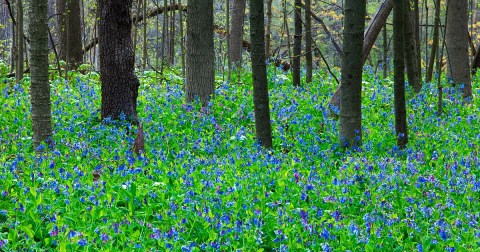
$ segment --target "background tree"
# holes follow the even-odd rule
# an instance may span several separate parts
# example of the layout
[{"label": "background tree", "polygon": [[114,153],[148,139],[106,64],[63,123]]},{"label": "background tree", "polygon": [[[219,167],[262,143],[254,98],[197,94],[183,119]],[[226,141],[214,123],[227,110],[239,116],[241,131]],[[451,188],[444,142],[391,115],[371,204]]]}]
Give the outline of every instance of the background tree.
[{"label": "background tree", "polygon": [[408,141],[408,134],[406,118],[405,91],[405,76],[404,72],[405,66],[404,49],[405,45],[404,40],[404,22],[405,0],[394,0],[393,22],[394,22],[393,38],[394,42],[394,96],[395,118],[395,125],[397,140],[397,144],[400,148],[404,148]]},{"label": "background tree", "polygon": [[270,119],[270,114],[268,90],[265,56],[265,42],[264,19],[264,6],[262,0],[250,0],[250,34],[252,46],[251,58],[252,62],[252,75],[254,90],[254,105],[255,115],[256,137],[264,148],[272,148],[272,133]]},{"label": "background tree", "polygon": [[192,102],[196,96],[206,105],[211,96],[214,92],[214,59],[213,22],[213,0],[188,0],[187,7],[187,44],[186,48],[187,52],[186,68],[186,102]]},{"label": "background tree", "polygon": [[463,85],[462,91],[464,97],[468,97],[472,96],[472,91],[470,75],[468,49],[468,0],[448,0],[448,11],[446,29],[447,62],[447,76],[457,85]]},{"label": "background tree", "polygon": [[17,55],[16,62],[16,83],[20,83],[23,77],[24,67],[24,31],[23,24],[24,26],[23,17],[24,13],[23,12],[23,5],[22,0],[16,0],[16,5],[17,9],[16,16],[17,16],[16,20],[17,28],[16,33],[17,31],[16,40]]},{"label": "background tree", "polygon": [[312,80],[313,65],[312,48],[312,27],[311,6],[311,0],[305,0],[305,49],[306,71],[306,83],[310,83]]},{"label": "background tree", "polygon": [[364,35],[366,7],[366,0],[346,0],[344,8],[345,14],[343,37],[343,50],[344,54],[342,60],[341,77],[342,75],[341,84],[340,115],[340,145],[346,147],[353,147],[361,145],[362,137],[362,123],[361,100],[362,82],[363,62],[362,62]]},{"label": "background tree", "polygon": [[137,102],[139,82],[134,72],[134,54],[132,40],[131,36],[132,22],[130,11],[132,4],[132,0],[99,0],[99,9],[100,13],[99,32],[100,72],[102,87],[102,101],[101,108],[102,118],[119,119],[123,113],[129,121],[137,122]]},{"label": "background tree", "polygon": [[410,7],[410,0],[404,0],[404,26],[403,24],[404,31],[404,42],[406,67],[407,71],[408,80],[410,85],[417,93],[421,91],[422,86],[420,82],[420,67],[417,66],[418,62],[418,58],[417,55],[421,52],[417,51],[416,45],[419,38],[415,36],[415,26],[419,24],[417,24],[414,19],[415,15],[414,11]]},{"label": "background tree", "polygon": [[60,59],[68,63],[68,69],[75,69],[83,62],[82,41],[82,26],[80,8],[80,0],[57,0],[57,30],[59,42],[58,43],[58,52]]},{"label": "background tree", "polygon": [[229,53],[231,62],[233,63],[236,68],[239,68],[241,63],[242,57],[242,51],[243,47],[242,43],[243,39],[243,29],[245,12],[246,2],[245,0],[234,0],[233,3],[231,22],[229,39],[230,41]]},{"label": "background tree", "polygon": [[29,8],[30,12],[29,19],[30,54],[31,72],[31,84],[30,91],[32,110],[32,124],[34,145],[37,152],[40,144],[45,141],[49,146],[51,144],[52,126],[50,92],[48,65],[48,30],[47,7],[47,0],[30,0],[30,5],[35,8]]},{"label": "background tree", "polygon": [[302,25],[301,8],[301,4],[302,6],[301,0],[295,0],[294,13],[295,34],[294,37],[293,60],[292,69],[293,81],[293,85],[296,86],[300,86],[301,79],[300,75],[301,69],[301,55],[302,33]]}]

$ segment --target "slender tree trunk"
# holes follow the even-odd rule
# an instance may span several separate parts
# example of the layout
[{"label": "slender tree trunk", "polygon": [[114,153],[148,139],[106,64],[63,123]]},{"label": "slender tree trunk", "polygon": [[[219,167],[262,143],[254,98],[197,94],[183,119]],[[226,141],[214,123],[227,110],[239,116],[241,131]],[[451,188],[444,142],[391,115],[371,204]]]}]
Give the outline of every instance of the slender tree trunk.
[{"label": "slender tree trunk", "polygon": [[340,145],[343,147],[354,147],[361,146],[362,142],[362,118],[361,103],[362,81],[363,64],[362,59],[364,43],[365,16],[366,12],[366,0],[346,0],[344,7],[345,14],[343,36],[343,53],[341,75],[342,75],[341,82],[340,117]]},{"label": "slender tree trunk", "polygon": [[37,152],[43,151],[39,146],[44,142],[51,146],[52,126],[50,91],[48,68],[48,35],[47,0],[30,0],[30,5],[36,8],[30,8],[29,23],[31,75],[31,85],[30,89],[32,112],[32,125],[34,146]]},{"label": "slender tree trunk", "polygon": [[291,47],[291,43],[290,32],[288,24],[288,15],[287,4],[287,0],[283,0],[282,4],[283,10],[283,21],[285,29],[287,40],[287,46],[288,56],[291,63],[292,58]]},{"label": "slender tree trunk", "polygon": [[433,35],[433,40],[431,52],[426,77],[426,82],[432,82],[434,63],[435,65],[435,60],[438,55],[439,42],[440,24],[440,11],[441,9],[440,0],[435,0],[435,17]]},{"label": "slender tree trunk", "polygon": [[213,23],[213,0],[188,0],[187,13],[187,44],[186,101],[191,103],[197,96],[205,106],[214,92],[214,56]]},{"label": "slender tree trunk", "polygon": [[272,6],[273,0],[267,0],[267,18],[266,33],[265,44],[265,48],[266,56],[265,54],[266,59],[268,59],[272,56],[270,55],[271,51],[271,34],[272,16]]},{"label": "slender tree trunk", "polygon": [[312,21],[310,13],[311,13],[311,0],[305,0],[305,31],[306,29],[305,36],[305,45],[306,67],[306,83],[311,83],[312,81],[313,64],[312,49]]},{"label": "slender tree trunk", "polygon": [[66,1],[68,0],[56,0],[56,4],[57,24],[56,29],[57,27],[58,44],[57,49],[59,56],[60,60],[66,61],[66,52],[67,44],[66,46],[67,41],[66,24]]},{"label": "slender tree trunk", "polygon": [[67,0],[67,4],[66,8],[67,12],[66,17],[66,32],[66,36],[67,42],[65,43],[67,47],[66,50],[66,61],[69,63],[68,68],[71,69],[76,69],[83,62],[82,39],[82,31],[81,27],[82,23],[81,19],[80,4],[79,0]]},{"label": "slender tree trunk", "polygon": [[67,69],[74,69],[80,65],[83,61],[81,26],[80,4],[79,0],[56,0],[57,23],[58,45],[57,47],[59,58],[67,63]]},{"label": "slender tree trunk", "polygon": [[123,114],[127,120],[137,123],[137,99],[138,95],[139,81],[134,72],[134,55],[131,35],[132,23],[130,12],[132,5],[132,0],[99,0],[100,15],[99,30],[100,66],[102,97],[101,110],[102,118],[104,119],[109,117],[114,120],[121,119]]},{"label": "slender tree trunk", "polygon": [[[229,51],[230,53],[230,34],[227,34],[226,37],[227,39],[226,44],[227,56],[226,54],[227,62],[227,80],[229,84],[231,80],[232,61],[231,63],[231,61]],[[226,27],[226,31],[230,31],[230,0],[227,0],[226,3],[226,24],[225,22]]]},{"label": "slender tree trunk", "polygon": [[265,58],[265,49],[264,14],[264,6],[262,0],[250,0],[250,34],[252,46],[252,52],[251,56],[252,64],[252,76],[254,88],[254,105],[255,115],[256,137],[260,143],[265,148],[272,148],[272,133],[270,119],[269,99]]},{"label": "slender tree trunk", "polygon": [[395,125],[397,141],[397,145],[402,149],[405,148],[408,141],[408,133],[406,117],[405,92],[405,77],[404,73],[405,65],[404,58],[405,60],[404,49],[405,46],[404,41],[404,14],[405,0],[394,0],[394,11],[393,15],[394,31],[394,97],[395,119]]},{"label": "slender tree trunk", "polygon": [[413,18],[414,16],[413,23],[413,29],[415,41],[416,62],[415,66],[417,67],[416,72],[418,73],[419,85],[420,89],[422,86],[422,54],[421,47],[420,26],[420,19],[419,4],[419,0],[413,0]]},{"label": "slender tree trunk", "polygon": [[[147,40],[147,19],[144,19],[143,22],[143,47],[142,66],[142,70],[144,71],[146,70],[148,54],[147,45],[148,47]],[[143,0],[143,5],[142,12],[145,17],[147,14],[147,4],[148,4],[147,0]]]},{"label": "slender tree trunk", "polygon": [[301,80],[301,58],[302,28],[301,5],[301,0],[295,0],[294,13],[295,34],[294,37],[293,60],[292,68],[293,86],[300,86]]},{"label": "slender tree trunk", "polygon": [[466,98],[472,96],[472,90],[469,67],[468,44],[468,0],[448,0],[448,4],[449,12],[447,16],[446,42],[447,48],[447,76],[453,81],[454,85],[458,85],[462,87],[463,96]]},{"label": "slender tree trunk", "polygon": [[24,66],[24,39],[23,32],[24,34],[23,23],[23,5],[22,0],[16,0],[17,12],[16,11],[17,16],[16,20],[17,28],[16,42],[17,44],[16,48],[17,48],[16,70],[16,83],[20,83],[23,78]]},{"label": "slender tree trunk", "polygon": [[230,55],[230,59],[237,69],[241,63],[242,54],[243,28],[245,11],[246,1],[244,0],[234,0],[233,4],[232,13],[232,17],[230,31],[230,49],[229,53]]},{"label": "slender tree trunk", "polygon": [[416,93],[420,92],[422,87],[420,81],[419,77],[420,73],[418,72],[419,68],[417,66],[417,57],[416,44],[417,40],[415,36],[414,28],[415,24],[414,19],[414,12],[410,8],[410,4],[409,0],[405,0],[404,3],[404,30],[405,56],[407,73],[408,79],[410,86],[414,89]]},{"label": "slender tree trunk", "polygon": [[[174,66],[175,61],[175,12],[172,12],[172,14],[170,20],[170,31],[169,50],[170,48],[169,57],[169,62],[171,66]],[[175,6],[175,0],[171,0],[171,6]]]},{"label": "slender tree trunk", "polygon": [[179,21],[180,25],[179,26],[180,30],[180,34],[181,40],[180,38],[181,52],[181,61],[182,73],[182,77],[185,78],[186,77],[185,62],[185,47],[184,30],[183,17],[182,4],[182,0],[179,0],[178,5],[179,3]]},{"label": "slender tree trunk", "polygon": [[383,30],[383,77],[386,78],[388,77],[388,62],[387,64],[388,58],[388,46],[389,48],[388,35],[387,26],[385,23]]}]

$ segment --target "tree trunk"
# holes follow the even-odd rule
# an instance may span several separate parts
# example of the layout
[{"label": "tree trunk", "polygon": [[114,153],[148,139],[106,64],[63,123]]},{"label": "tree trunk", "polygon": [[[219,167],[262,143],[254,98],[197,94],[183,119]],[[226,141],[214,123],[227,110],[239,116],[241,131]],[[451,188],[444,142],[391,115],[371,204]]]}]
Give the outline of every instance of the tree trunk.
[{"label": "tree trunk", "polygon": [[422,84],[422,55],[421,48],[420,27],[420,20],[419,5],[419,1],[417,0],[413,0],[413,29],[415,41],[415,49],[416,55],[415,53],[416,59],[416,72],[418,72],[419,86],[421,90]]},{"label": "tree trunk", "polygon": [[241,62],[242,54],[243,28],[245,11],[246,1],[244,0],[234,0],[232,11],[232,16],[229,40],[230,38],[230,59],[234,65],[238,68]]},{"label": "tree trunk", "polygon": [[300,77],[301,69],[301,54],[302,32],[302,28],[301,5],[301,0],[295,0],[294,13],[294,17],[295,33],[294,37],[293,58],[292,70],[293,84],[295,86],[300,86],[301,80],[301,75]]},{"label": "tree trunk", "polygon": [[31,85],[30,89],[32,112],[32,125],[34,146],[37,152],[41,152],[42,148],[37,148],[45,141],[49,145],[51,144],[52,126],[50,92],[48,69],[48,30],[47,7],[47,0],[30,0],[30,5],[35,7],[30,9],[29,24],[31,75]]},{"label": "tree trunk", "polygon": [[270,121],[270,115],[268,89],[265,56],[265,47],[264,16],[264,8],[262,0],[250,0],[250,34],[252,46],[251,61],[252,59],[252,75],[254,90],[254,107],[255,115],[256,137],[260,143],[265,148],[272,148],[272,133]]},{"label": "tree trunk", "polygon": [[426,82],[432,82],[434,63],[435,65],[435,60],[438,54],[439,43],[440,23],[440,11],[441,9],[440,0],[435,0],[435,17],[433,35],[433,40],[431,52],[427,71],[426,78]]},{"label": "tree trunk", "polygon": [[213,21],[213,0],[188,0],[187,13],[187,44],[186,101],[191,103],[197,96],[205,106],[214,92],[214,56]]},{"label": "tree trunk", "polygon": [[414,28],[415,24],[414,19],[414,12],[410,8],[410,4],[409,0],[404,0],[404,26],[403,24],[404,31],[404,42],[406,67],[407,71],[408,81],[410,85],[415,91],[416,93],[420,92],[422,87],[420,81],[419,77],[420,73],[418,72],[419,68],[417,66],[417,56],[416,45],[417,39],[415,36]]},{"label": "tree trunk", "polygon": [[[170,23],[169,50],[169,62],[170,66],[174,66],[175,60],[175,12],[172,12],[171,15],[170,19]],[[171,2],[171,6],[175,6],[175,1],[173,0]]]},{"label": "tree trunk", "polygon": [[383,65],[382,63],[383,69],[383,77],[385,80],[388,76],[388,62],[387,64],[388,58],[388,50],[389,46],[388,37],[387,25],[385,23],[383,30]]},{"label": "tree trunk", "polygon": [[[144,71],[146,70],[148,54],[147,45],[148,47],[147,40],[147,19],[144,19],[143,22],[143,43],[142,50],[143,54],[142,59],[142,70]],[[144,16],[146,16],[147,12],[147,4],[148,4],[147,0],[143,0],[142,11]]]},{"label": "tree trunk", "polygon": [[343,50],[344,54],[342,60],[341,77],[341,86],[340,113],[340,132],[339,137],[341,146],[346,148],[351,147],[361,146],[362,142],[362,122],[361,101],[363,65],[362,60],[362,53],[364,45],[364,37],[366,6],[366,0],[346,0],[344,8],[345,14],[343,36]]},{"label": "tree trunk", "polygon": [[394,0],[394,11],[393,15],[394,31],[394,81],[394,97],[395,119],[395,125],[397,141],[397,145],[402,149],[405,148],[408,141],[408,134],[406,116],[405,93],[405,78],[404,73],[405,65],[404,58],[405,60],[404,49],[405,46],[404,41],[404,20],[405,0]]},{"label": "tree trunk", "polygon": [[393,8],[393,0],[385,0],[379,8],[377,12],[365,32],[365,37],[363,51],[363,63],[365,63],[376,40],[380,32],[384,26]]},{"label": "tree trunk", "polygon": [[447,17],[446,39],[447,49],[447,76],[453,81],[454,85],[458,85],[462,87],[463,96],[466,98],[472,96],[472,89],[469,68],[468,43],[468,0],[449,0],[448,5],[449,11]]},{"label": "tree trunk", "polygon": [[16,0],[16,4],[17,10],[16,14],[17,17],[16,22],[17,28],[16,33],[17,31],[16,39],[17,47],[16,45],[17,50],[16,67],[16,83],[20,83],[23,78],[24,66],[24,37],[23,32],[24,34],[23,23],[23,5],[22,0]]},{"label": "tree trunk", "polygon": [[[362,55],[363,55],[362,66],[367,60],[371,50],[381,30],[386,23],[387,20],[390,13],[393,8],[393,0],[385,0],[380,7],[372,20],[370,24],[365,32],[364,39]],[[333,107],[339,108],[340,106],[341,88],[341,84],[336,90],[329,103]]]},{"label": "tree trunk", "polygon": [[272,16],[272,6],[273,0],[267,0],[267,18],[266,33],[265,44],[265,48],[266,56],[265,54],[266,59],[268,59],[272,56],[270,55],[271,51],[271,34]]},{"label": "tree trunk", "polygon": [[81,26],[80,4],[78,0],[56,0],[57,24],[58,44],[57,48],[60,59],[68,63],[68,69],[74,69],[80,65],[83,61]]},{"label": "tree trunk", "polygon": [[66,46],[66,60],[69,64],[69,69],[76,69],[83,62],[82,41],[82,33],[81,25],[82,27],[80,8],[80,0],[67,0],[67,4],[66,9],[67,9],[66,20],[67,29],[66,30],[66,37],[67,41]]},{"label": "tree trunk", "polygon": [[99,29],[100,69],[102,88],[102,98],[101,111],[103,119],[110,117],[112,120],[122,119],[122,113],[126,119],[135,123],[139,121],[136,113],[139,82],[134,72],[134,54],[131,35],[132,23],[130,9],[132,6],[132,0],[118,0],[114,1],[108,0],[99,0],[100,16]]},{"label": "tree trunk", "polygon": [[305,36],[305,45],[306,67],[306,83],[311,83],[312,81],[313,64],[312,49],[312,29],[311,27],[312,23],[311,14],[310,16],[311,10],[311,0],[305,0],[305,31],[306,29]]}]

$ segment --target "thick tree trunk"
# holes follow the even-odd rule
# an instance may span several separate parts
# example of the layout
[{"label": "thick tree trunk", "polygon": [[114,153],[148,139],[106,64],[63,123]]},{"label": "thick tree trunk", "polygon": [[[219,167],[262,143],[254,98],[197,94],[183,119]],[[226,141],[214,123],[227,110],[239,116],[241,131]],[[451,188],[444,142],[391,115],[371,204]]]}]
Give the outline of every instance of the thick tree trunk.
[{"label": "thick tree trunk", "polygon": [[50,92],[48,69],[48,30],[47,7],[47,0],[30,0],[30,6],[35,6],[35,8],[30,8],[29,25],[31,74],[31,85],[30,89],[32,112],[32,120],[33,138],[35,149],[41,152],[41,148],[37,148],[45,141],[49,145],[51,144],[52,126]]},{"label": "thick tree trunk", "polygon": [[313,64],[312,49],[312,27],[311,29],[312,22],[310,12],[311,14],[311,0],[305,0],[305,45],[306,67],[306,83],[311,83],[312,81]]},{"label": "thick tree trunk", "polygon": [[58,40],[57,49],[59,57],[61,60],[66,61],[66,52],[67,44],[66,46],[67,41],[66,24],[66,1],[68,0],[56,0],[56,8],[57,26],[56,24]]},{"label": "thick tree trunk", "polygon": [[102,118],[104,119],[109,117],[114,120],[121,119],[121,115],[124,115],[126,119],[135,123],[138,121],[136,107],[137,109],[137,102],[139,82],[134,72],[134,54],[131,35],[132,23],[130,9],[132,6],[132,0],[99,0],[100,16],[99,28],[100,68],[102,88],[102,103],[101,108]]},{"label": "thick tree trunk", "polygon": [[468,0],[448,0],[448,6],[449,9],[447,17],[446,39],[447,49],[447,76],[453,81],[454,85],[462,86],[463,97],[472,97],[472,90],[469,67],[468,42]]},{"label": "thick tree trunk", "polygon": [[265,36],[264,27],[264,8],[262,0],[250,0],[250,34],[252,46],[252,52],[251,56],[252,64],[252,75],[254,90],[254,104],[255,116],[256,136],[261,145],[265,148],[272,148],[272,133],[270,119],[269,99],[265,58],[265,45],[264,40]]},{"label": "thick tree trunk", "polygon": [[426,76],[426,82],[432,82],[434,63],[435,65],[435,60],[438,54],[439,43],[440,23],[440,10],[441,6],[440,4],[440,0],[435,0],[435,17],[433,35],[433,40],[431,52],[427,71]]},{"label": "thick tree trunk", "polygon": [[302,28],[301,5],[301,0],[295,0],[294,11],[294,18],[295,32],[294,36],[293,57],[292,72],[293,86],[300,86],[301,78],[300,74],[301,72],[301,56]]},{"label": "thick tree trunk", "polygon": [[235,67],[239,67],[238,63],[241,63],[242,55],[243,28],[246,2],[245,0],[234,0],[232,11],[231,27],[229,39],[230,39],[230,59],[235,66]]},{"label": "thick tree trunk", "polygon": [[417,56],[416,45],[417,40],[415,36],[414,28],[415,24],[414,19],[414,12],[410,8],[410,4],[409,0],[404,0],[404,26],[403,24],[404,31],[404,42],[406,67],[407,71],[408,81],[410,85],[416,93],[420,92],[422,87],[420,81],[420,76],[419,69],[417,66],[418,62],[417,60]]},{"label": "thick tree trunk", "polygon": [[213,28],[213,0],[188,0],[187,15],[187,44],[186,101],[191,103],[197,96],[205,106],[214,92],[214,51]]},{"label": "thick tree trunk", "polygon": [[271,51],[271,33],[272,15],[272,6],[273,0],[267,0],[267,18],[266,33],[265,44],[265,48],[266,56],[265,54],[266,59],[268,59],[272,56],[270,55]]},{"label": "thick tree trunk", "polygon": [[362,63],[362,53],[364,45],[365,13],[366,15],[366,0],[346,0],[344,8],[345,14],[343,37],[343,50],[344,54],[342,59],[341,80],[340,119],[340,132],[339,137],[341,146],[346,148],[360,146],[362,143],[362,120],[361,103],[362,81],[363,64]]},{"label": "thick tree trunk", "polygon": [[397,141],[398,146],[403,149],[406,145],[408,141],[408,134],[406,116],[405,93],[405,78],[404,71],[405,67],[404,42],[404,14],[405,0],[394,0],[394,11],[393,15],[394,31],[394,81],[394,97],[395,119],[395,125]]},{"label": "thick tree trunk", "polygon": [[22,0],[16,0],[16,5],[17,9],[16,16],[17,16],[16,21],[17,28],[16,33],[17,31],[16,39],[17,47],[16,45],[17,50],[16,67],[16,83],[20,83],[23,77],[24,69],[24,39],[23,32],[24,34],[23,23],[24,25],[23,18],[23,5]]}]

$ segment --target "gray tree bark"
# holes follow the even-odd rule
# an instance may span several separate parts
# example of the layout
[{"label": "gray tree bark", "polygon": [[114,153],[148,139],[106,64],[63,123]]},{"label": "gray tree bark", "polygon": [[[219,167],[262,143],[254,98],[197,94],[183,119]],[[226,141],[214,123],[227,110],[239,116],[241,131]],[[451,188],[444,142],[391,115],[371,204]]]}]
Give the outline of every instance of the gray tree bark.
[{"label": "gray tree bark", "polygon": [[197,96],[205,106],[214,92],[214,51],[213,28],[213,0],[188,0],[187,13],[187,46],[186,93],[186,102],[192,102]]},{"label": "gray tree bark", "polygon": [[238,63],[241,63],[242,55],[242,51],[243,31],[244,17],[245,13],[246,1],[244,0],[234,0],[233,4],[231,22],[230,33],[229,37],[230,41],[230,49],[229,53],[231,62],[233,63],[235,67],[239,67]]},{"label": "gray tree bark", "polygon": [[30,89],[32,112],[32,125],[34,146],[37,152],[41,152],[41,148],[37,148],[44,142],[48,145],[51,145],[52,127],[51,107],[50,94],[50,90],[48,68],[48,30],[47,7],[47,0],[30,0],[30,5],[35,7],[30,9],[29,22],[30,51],[31,75],[31,85]]},{"label": "gray tree bark", "polygon": [[361,146],[362,142],[362,121],[361,102],[362,80],[363,64],[362,59],[364,43],[365,13],[366,15],[366,0],[346,0],[344,7],[345,15],[343,35],[343,50],[344,54],[342,59],[341,78],[340,121],[340,145],[343,147],[352,147]]},{"label": "gray tree bark", "polygon": [[23,78],[24,66],[24,31],[23,24],[24,26],[23,17],[24,13],[23,12],[23,5],[22,0],[16,0],[16,5],[17,9],[16,16],[17,16],[16,21],[17,26],[16,33],[16,46],[17,50],[16,67],[16,83],[20,83]]},{"label": "gray tree bark", "polygon": [[449,9],[447,17],[446,39],[447,51],[447,76],[453,81],[454,85],[463,86],[462,91],[464,97],[472,97],[472,90],[469,67],[468,42],[468,0],[448,0],[448,7]]}]

